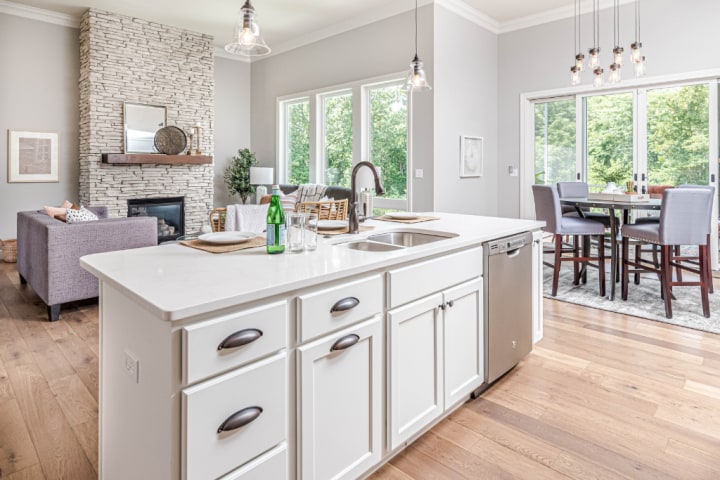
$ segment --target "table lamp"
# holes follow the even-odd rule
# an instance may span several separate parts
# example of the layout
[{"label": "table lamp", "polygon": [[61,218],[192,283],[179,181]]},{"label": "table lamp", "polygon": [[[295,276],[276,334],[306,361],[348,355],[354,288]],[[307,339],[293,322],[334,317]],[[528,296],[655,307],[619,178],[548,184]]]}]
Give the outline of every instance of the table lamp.
[{"label": "table lamp", "polygon": [[250,167],[250,184],[256,186],[256,203],[259,203],[263,196],[267,195],[267,189],[265,185],[273,184],[273,180],[274,172],[273,168],[267,167]]}]

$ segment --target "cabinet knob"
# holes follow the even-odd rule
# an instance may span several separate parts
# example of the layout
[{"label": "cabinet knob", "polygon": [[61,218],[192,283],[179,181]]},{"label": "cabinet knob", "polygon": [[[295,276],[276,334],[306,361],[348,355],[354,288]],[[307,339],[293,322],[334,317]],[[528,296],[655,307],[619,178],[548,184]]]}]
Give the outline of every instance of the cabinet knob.
[{"label": "cabinet knob", "polygon": [[252,328],[238,331],[228,336],[218,345],[217,349],[221,350],[225,349],[236,348],[253,342],[260,338],[263,334],[261,330]]},{"label": "cabinet knob", "polygon": [[438,305],[438,308],[441,310],[445,310],[446,306],[447,305],[443,303],[443,304]]},{"label": "cabinet knob", "polygon": [[223,422],[218,428],[217,433],[232,431],[247,425],[257,419],[263,411],[262,407],[256,406],[251,406],[238,411],[234,413]]},{"label": "cabinet knob", "polygon": [[360,337],[355,334],[350,334],[337,340],[332,346],[330,352],[343,350],[353,346],[358,343]]},{"label": "cabinet knob", "polygon": [[447,306],[452,308],[454,306],[454,302],[453,300],[449,300],[447,303]]},{"label": "cabinet knob", "polygon": [[353,297],[346,297],[336,302],[331,308],[330,313],[340,312],[350,310],[356,307],[360,302],[359,298]]}]

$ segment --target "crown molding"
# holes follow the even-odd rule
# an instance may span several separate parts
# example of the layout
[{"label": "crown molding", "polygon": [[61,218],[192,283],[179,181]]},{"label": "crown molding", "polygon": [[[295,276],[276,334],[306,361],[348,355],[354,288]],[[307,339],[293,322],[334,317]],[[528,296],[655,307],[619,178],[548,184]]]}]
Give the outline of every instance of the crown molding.
[{"label": "crown molding", "polygon": [[[496,33],[500,34],[528,28],[567,18],[572,18],[575,14],[574,5],[554,9],[499,23],[499,27]],[[581,11],[583,15],[592,12],[592,0],[585,0],[581,2]],[[600,0],[600,10],[613,7],[613,0]],[[635,0],[619,0],[620,5],[634,3]]]},{"label": "crown molding", "polygon": [[499,34],[501,30],[501,24],[493,18],[470,6],[461,0],[435,0],[434,3],[467,20],[495,34]]},{"label": "crown molding", "polygon": [[26,18],[52,24],[73,28],[79,28],[80,24],[80,20],[71,15],[54,12],[47,10],[15,3],[4,0],[0,0],[0,13]]}]

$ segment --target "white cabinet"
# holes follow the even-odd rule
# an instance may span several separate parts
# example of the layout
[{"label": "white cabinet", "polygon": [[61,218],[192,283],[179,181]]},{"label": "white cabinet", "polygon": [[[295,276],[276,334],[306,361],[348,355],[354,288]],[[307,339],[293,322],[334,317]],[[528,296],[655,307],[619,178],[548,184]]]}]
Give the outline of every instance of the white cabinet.
[{"label": "white cabinet", "polygon": [[533,325],[532,338],[533,345],[541,340],[543,336],[543,264],[543,231],[533,231],[532,256],[532,297],[533,306],[532,323]]},{"label": "white cabinet", "polygon": [[299,478],[307,480],[354,479],[381,460],[382,448],[382,379],[383,341],[381,315],[376,315],[371,319],[298,348],[299,446]]},{"label": "white cabinet", "polygon": [[484,335],[483,324],[481,320],[483,310],[482,305],[482,279],[476,279],[451,289],[443,293],[444,301],[443,315],[444,371],[444,400],[446,409],[463,400],[484,381]]},{"label": "white cabinet", "polygon": [[288,444],[284,442],[279,445],[268,452],[253,460],[242,467],[221,478],[221,480],[280,480],[288,478]]},{"label": "white cabinet", "polygon": [[389,429],[388,436],[389,448],[393,450],[412,437],[447,409],[453,406],[483,383],[484,377],[484,350],[481,300],[482,280],[478,278],[388,312],[389,344],[388,386],[389,390]]}]

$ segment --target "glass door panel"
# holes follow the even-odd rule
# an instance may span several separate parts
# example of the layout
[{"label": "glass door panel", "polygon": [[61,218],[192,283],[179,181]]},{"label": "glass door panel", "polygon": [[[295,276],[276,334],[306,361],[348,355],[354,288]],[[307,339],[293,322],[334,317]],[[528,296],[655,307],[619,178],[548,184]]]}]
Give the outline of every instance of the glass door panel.
[{"label": "glass door panel", "polygon": [[555,184],[561,181],[576,181],[576,175],[578,171],[576,157],[576,103],[575,98],[567,99],[534,104],[534,140],[535,184]]},{"label": "glass door panel", "polygon": [[634,100],[632,92],[593,96],[587,97],[585,106],[586,134],[586,177],[591,190],[601,190],[610,182],[614,182],[618,187],[625,188],[626,182],[633,180],[634,160],[634,127],[633,106]]}]

